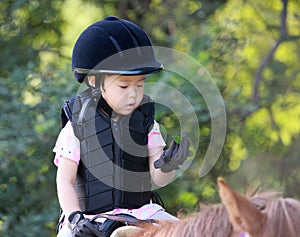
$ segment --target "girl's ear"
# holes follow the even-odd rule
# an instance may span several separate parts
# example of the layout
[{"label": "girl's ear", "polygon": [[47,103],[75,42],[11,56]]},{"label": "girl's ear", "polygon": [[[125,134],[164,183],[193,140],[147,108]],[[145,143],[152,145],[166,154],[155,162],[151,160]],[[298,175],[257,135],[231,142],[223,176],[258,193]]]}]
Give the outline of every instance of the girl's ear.
[{"label": "girl's ear", "polygon": [[88,79],[88,84],[93,87],[95,87],[95,83],[96,77],[91,75],[92,76],[88,76],[87,81]]},{"label": "girl's ear", "polygon": [[226,183],[222,178],[218,178],[219,194],[222,201],[226,208],[229,215],[230,220],[234,227],[239,231],[248,233],[252,236],[258,236],[258,234],[262,232],[266,224],[266,215],[260,211],[246,198],[232,190]]}]

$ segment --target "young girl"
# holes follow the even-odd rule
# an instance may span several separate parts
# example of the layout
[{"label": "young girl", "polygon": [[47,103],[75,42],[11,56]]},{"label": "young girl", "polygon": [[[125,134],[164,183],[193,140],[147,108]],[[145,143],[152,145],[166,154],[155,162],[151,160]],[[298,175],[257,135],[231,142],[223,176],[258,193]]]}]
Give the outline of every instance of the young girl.
[{"label": "young girl", "polygon": [[[179,165],[183,163],[188,154],[189,140],[184,136],[180,144],[174,142],[169,149],[164,151],[165,143],[160,133],[158,124],[154,120],[154,103],[144,92],[145,75],[162,70],[162,65],[156,61],[149,38],[141,28],[131,22],[113,17],[109,17],[97,22],[88,27],[79,37],[73,49],[72,64],[75,77],[80,83],[85,81],[88,87],[73,98],[65,102],[62,112],[62,121],[63,127],[58,137],[54,150],[57,168],[57,187],[58,197],[62,212],[58,228],[58,236],[98,236],[89,229],[88,220],[95,215],[101,213],[118,214],[123,213],[132,215],[140,219],[163,219],[176,220],[177,218],[166,212],[161,205],[155,203],[156,198],[151,191],[152,182],[156,185],[161,187],[166,185],[174,178],[175,172]],[[105,220],[98,218],[100,223]]]}]

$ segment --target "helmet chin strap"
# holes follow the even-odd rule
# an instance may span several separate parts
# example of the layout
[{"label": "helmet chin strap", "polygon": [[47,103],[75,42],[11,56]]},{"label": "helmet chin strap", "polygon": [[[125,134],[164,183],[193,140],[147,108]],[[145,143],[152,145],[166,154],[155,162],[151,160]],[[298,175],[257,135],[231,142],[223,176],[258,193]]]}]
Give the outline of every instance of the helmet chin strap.
[{"label": "helmet chin strap", "polygon": [[111,117],[113,113],[113,111],[111,107],[110,107],[106,101],[101,95],[101,89],[100,89],[102,85],[101,85],[103,78],[104,80],[104,75],[95,74],[96,77],[95,82],[95,87],[92,87],[92,94],[93,98],[97,99],[99,106],[100,104],[101,109],[103,109],[105,113],[106,113]]},{"label": "helmet chin strap", "polygon": [[108,104],[105,99],[101,96],[98,103],[101,109],[110,117],[112,117],[113,113],[116,114],[113,111],[113,110]]},{"label": "helmet chin strap", "polygon": [[101,95],[101,83],[103,75],[94,75],[96,76],[95,81],[95,85],[91,85],[87,79],[87,77],[86,76],[85,82],[88,87],[90,91],[90,95],[91,95],[83,104],[80,111],[77,123],[78,125],[82,125],[84,121],[84,118],[86,110],[90,103],[97,103],[106,114],[110,117],[112,116],[113,112],[113,110],[112,109]]}]

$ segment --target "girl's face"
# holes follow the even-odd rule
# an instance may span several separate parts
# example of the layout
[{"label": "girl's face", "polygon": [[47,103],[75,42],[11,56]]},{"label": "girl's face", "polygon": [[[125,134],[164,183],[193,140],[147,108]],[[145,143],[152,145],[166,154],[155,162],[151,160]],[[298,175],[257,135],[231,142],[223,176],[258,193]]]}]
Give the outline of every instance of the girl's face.
[{"label": "girl's face", "polygon": [[145,75],[127,76],[111,75],[113,76],[105,76],[101,88],[102,95],[110,107],[117,113],[123,115],[127,115],[133,112],[140,104],[142,100],[144,92],[144,87]]}]

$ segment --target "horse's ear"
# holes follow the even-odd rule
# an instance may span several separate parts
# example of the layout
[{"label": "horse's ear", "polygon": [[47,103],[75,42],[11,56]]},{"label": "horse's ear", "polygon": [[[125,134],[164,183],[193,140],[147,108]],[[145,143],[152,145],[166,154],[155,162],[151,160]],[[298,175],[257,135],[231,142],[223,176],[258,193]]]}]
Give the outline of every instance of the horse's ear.
[{"label": "horse's ear", "polygon": [[232,223],[237,230],[242,232],[246,232],[253,236],[257,236],[263,229],[266,223],[266,216],[261,212],[246,198],[232,190],[226,183],[222,178],[218,178],[219,194],[221,199],[227,210],[230,219]]}]

